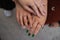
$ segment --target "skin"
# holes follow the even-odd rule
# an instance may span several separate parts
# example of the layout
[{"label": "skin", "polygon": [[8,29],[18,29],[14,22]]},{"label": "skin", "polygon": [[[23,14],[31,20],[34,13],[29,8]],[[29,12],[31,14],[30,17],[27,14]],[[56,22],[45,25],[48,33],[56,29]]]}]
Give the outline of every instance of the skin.
[{"label": "skin", "polygon": [[[15,0],[16,2],[18,2],[19,5],[22,5],[23,8],[28,11],[31,12],[32,14],[37,15],[38,17],[41,17],[43,15],[43,16],[46,15],[46,11],[45,11],[46,9],[44,9],[45,6],[42,5],[46,5],[47,2],[45,2],[46,0],[44,0],[44,3],[41,0]],[[31,6],[29,7],[29,6]],[[32,7],[30,8],[30,7]],[[33,8],[31,9],[31,8]],[[40,9],[38,10],[38,9]],[[41,4],[41,5],[40,4]],[[32,9],[33,9],[33,10]],[[44,10],[44,11],[43,11]],[[40,11],[40,12],[39,12]]]},{"label": "skin", "polygon": [[[24,9],[17,4],[16,7],[16,14],[17,20],[22,27],[25,28],[24,25],[27,27],[29,26],[30,25],[31,27],[32,23],[32,16],[31,18],[30,14],[27,14],[29,13],[22,10]],[[31,24],[28,25],[27,21],[28,22],[29,19],[29,23]],[[28,19],[27,18],[28,16]],[[24,20],[24,23],[23,22]]]},{"label": "skin", "polygon": [[[16,17],[18,22],[22,27],[23,28],[28,29],[31,34],[37,35],[37,34],[42,27],[44,26],[47,16],[47,14],[44,16],[40,15],[42,16],[39,17],[35,15],[31,15],[30,12],[29,12],[25,10],[17,3],[16,4]],[[28,26],[28,22],[29,20],[29,24]],[[28,16],[28,20],[27,18]]]}]

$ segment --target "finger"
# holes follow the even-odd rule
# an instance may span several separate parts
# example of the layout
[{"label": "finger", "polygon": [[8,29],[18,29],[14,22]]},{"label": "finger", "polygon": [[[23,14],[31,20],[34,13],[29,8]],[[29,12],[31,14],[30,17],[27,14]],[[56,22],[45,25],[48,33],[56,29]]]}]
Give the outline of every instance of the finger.
[{"label": "finger", "polygon": [[42,25],[38,24],[35,30],[34,35],[38,35],[37,34],[41,28],[41,26]]},{"label": "finger", "polygon": [[20,23],[23,28],[24,30],[25,28],[25,27],[23,23],[23,16],[21,12],[20,15]]},{"label": "finger", "polygon": [[29,23],[28,23],[31,28],[32,26],[32,22],[33,24],[32,17],[29,13],[28,15],[28,19]]},{"label": "finger", "polygon": [[19,11],[16,10],[16,18],[19,24],[20,24],[19,21]]},{"label": "finger", "polygon": [[29,7],[28,6],[24,6],[25,9],[30,12],[34,14],[35,15],[36,15],[34,11]]},{"label": "finger", "polygon": [[24,25],[27,26],[28,26],[28,20],[26,15],[23,16]]},{"label": "finger", "polygon": [[34,4],[33,8],[37,16],[39,17],[43,16],[39,13],[37,6],[35,5]]},{"label": "finger", "polygon": [[38,22],[37,21],[33,23],[30,33],[33,34],[37,25]]},{"label": "finger", "polygon": [[46,7],[47,5],[45,7],[43,3],[45,3],[41,1],[40,3],[41,5],[40,4],[41,8],[44,8],[40,11],[42,11],[42,14],[46,15],[47,13],[47,9]]},{"label": "finger", "polygon": [[29,31],[30,29],[29,20],[28,16],[30,15],[26,14],[28,12],[26,12],[23,17],[23,20],[24,24]]},{"label": "finger", "polygon": [[39,14],[45,15],[46,12],[44,11],[45,9],[44,10],[45,6],[44,8],[41,2],[38,4],[39,3],[35,1],[35,3],[39,9],[39,10],[41,13]]}]

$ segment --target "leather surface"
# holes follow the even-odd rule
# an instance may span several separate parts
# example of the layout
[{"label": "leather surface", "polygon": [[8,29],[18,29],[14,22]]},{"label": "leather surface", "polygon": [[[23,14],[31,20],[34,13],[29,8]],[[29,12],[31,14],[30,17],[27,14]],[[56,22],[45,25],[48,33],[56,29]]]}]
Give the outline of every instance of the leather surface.
[{"label": "leather surface", "polygon": [[47,22],[45,23],[50,23],[60,21],[60,0],[48,0],[48,11]]}]

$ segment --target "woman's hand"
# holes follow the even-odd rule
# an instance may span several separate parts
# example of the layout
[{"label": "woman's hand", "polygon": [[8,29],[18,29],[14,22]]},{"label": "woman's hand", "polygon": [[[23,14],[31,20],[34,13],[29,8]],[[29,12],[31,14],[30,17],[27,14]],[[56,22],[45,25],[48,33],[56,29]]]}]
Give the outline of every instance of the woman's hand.
[{"label": "woman's hand", "polygon": [[[18,23],[24,28],[25,28],[29,29],[32,25],[32,17],[29,13],[29,12],[26,11],[21,7],[17,4],[16,7],[16,15]],[[29,26],[29,27],[28,28],[28,26]]]},{"label": "woman's hand", "polygon": [[36,35],[37,35],[37,34],[41,28],[43,28],[44,25],[46,21],[47,16],[43,16],[40,18],[37,16],[33,16],[33,21],[32,26],[30,30],[30,33]]},{"label": "woman's hand", "polygon": [[[30,29],[30,33],[36,35],[37,35],[37,34],[42,27],[43,29],[44,24],[45,24],[47,17],[47,0],[36,0],[35,2],[38,7],[40,10],[40,14],[45,14],[43,15],[45,16],[41,15],[40,18],[37,16],[33,16],[33,19],[32,28]],[[40,1],[40,2],[39,3],[39,1]]]},{"label": "woman's hand", "polygon": [[[18,23],[22,25],[22,27],[28,29],[30,34],[32,34],[37,35],[37,34],[42,27],[44,26],[46,19],[47,16],[46,15],[41,17],[40,19],[39,17],[34,15],[30,15],[30,13],[24,10],[22,9],[24,8],[18,7],[16,9],[16,14],[18,15],[16,15]],[[29,25],[28,23],[29,21]],[[27,17],[28,17],[28,18],[27,19]]]},{"label": "woman's hand", "polygon": [[29,30],[29,33],[36,35],[39,31],[41,27],[42,28],[44,26],[47,16],[48,15],[42,16],[41,14],[40,19],[38,16],[32,15],[28,12],[26,11],[21,7],[17,4],[16,5],[16,15],[18,23],[21,24],[23,28],[25,28]]},{"label": "woman's hand", "polygon": [[46,10],[45,12],[46,9],[43,8],[46,8],[42,6],[46,3],[44,3],[40,0],[16,0],[16,4],[17,2],[20,6],[21,4],[23,8],[28,11],[35,15],[38,15],[36,16],[41,17],[41,15],[45,15],[46,14]]}]

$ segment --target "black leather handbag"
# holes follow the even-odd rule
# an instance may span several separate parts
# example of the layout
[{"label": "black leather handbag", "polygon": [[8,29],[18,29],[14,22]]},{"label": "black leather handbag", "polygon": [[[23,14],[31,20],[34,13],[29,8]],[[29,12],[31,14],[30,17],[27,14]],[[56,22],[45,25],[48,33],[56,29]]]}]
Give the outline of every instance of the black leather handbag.
[{"label": "black leather handbag", "polygon": [[48,11],[47,22],[45,23],[51,23],[55,22],[60,21],[60,0],[48,0]]}]

